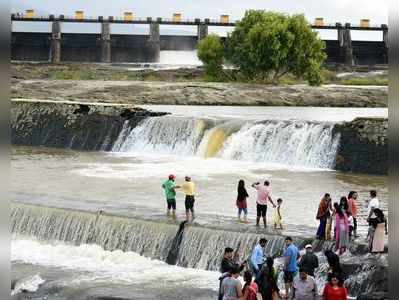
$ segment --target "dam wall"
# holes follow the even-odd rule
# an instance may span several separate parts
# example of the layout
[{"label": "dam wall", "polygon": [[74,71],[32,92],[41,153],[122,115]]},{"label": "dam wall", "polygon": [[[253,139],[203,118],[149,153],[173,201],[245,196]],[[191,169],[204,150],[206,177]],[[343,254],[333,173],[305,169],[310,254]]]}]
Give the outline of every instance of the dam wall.
[{"label": "dam wall", "polygon": [[[156,48],[149,40],[149,35],[110,34],[110,62],[159,62],[159,55],[158,51],[167,50],[175,50],[190,51],[195,50],[198,40],[198,36],[170,35],[159,35],[159,44]],[[60,40],[60,61],[67,62],[104,62],[102,55],[102,43],[101,34],[87,33],[62,33]],[[22,61],[52,61],[51,44],[51,33],[21,32],[12,32],[11,39],[11,59]],[[388,64],[388,53],[384,41],[352,41],[351,46],[352,60],[351,64],[358,65],[365,65]],[[326,63],[331,64],[348,64],[345,48],[341,46],[339,40],[326,40],[326,47],[325,51],[327,55]]]}]

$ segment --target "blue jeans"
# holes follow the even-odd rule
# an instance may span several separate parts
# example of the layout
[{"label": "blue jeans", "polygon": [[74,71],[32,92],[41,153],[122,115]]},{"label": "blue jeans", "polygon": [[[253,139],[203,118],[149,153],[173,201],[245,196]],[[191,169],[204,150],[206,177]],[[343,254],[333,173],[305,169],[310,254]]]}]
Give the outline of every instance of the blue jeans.
[{"label": "blue jeans", "polygon": [[247,209],[248,208],[238,208],[238,214],[241,215],[242,210],[246,216],[248,214]]}]

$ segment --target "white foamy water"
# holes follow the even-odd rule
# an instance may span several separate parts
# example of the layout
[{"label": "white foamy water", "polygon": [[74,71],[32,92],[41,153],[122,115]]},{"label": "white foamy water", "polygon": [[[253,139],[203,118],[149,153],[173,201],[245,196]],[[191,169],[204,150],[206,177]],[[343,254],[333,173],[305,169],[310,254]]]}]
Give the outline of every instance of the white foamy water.
[{"label": "white foamy water", "polygon": [[[178,267],[169,265],[161,261],[150,259],[133,252],[124,252],[119,250],[111,251],[107,251],[95,244],[75,246],[62,243],[46,244],[30,239],[13,239],[11,243],[11,261],[33,264],[51,267],[58,267],[68,269],[89,272],[93,273],[92,279],[98,281],[104,281],[116,283],[134,283],[157,282],[161,285],[178,284],[210,289],[217,290],[219,273],[210,271]],[[34,285],[38,286],[39,279],[37,277],[28,285]]]},{"label": "white foamy water", "polygon": [[22,279],[16,283],[14,288],[11,292],[12,296],[17,294],[23,291],[30,292],[34,292],[38,290],[39,286],[45,282],[46,281],[42,279],[39,274],[34,275],[26,277],[27,278]]},{"label": "white foamy water", "polygon": [[213,123],[206,119],[165,116],[143,120],[139,125],[131,130],[126,122],[112,150],[116,152],[168,155],[172,154],[179,155],[180,159],[185,156],[197,156],[204,158],[220,157],[226,160],[241,161],[284,165],[288,168],[294,167],[315,168],[330,168],[334,167],[335,156],[339,142],[339,134],[333,134],[334,125],[329,123],[315,123],[304,121],[268,121],[260,123],[245,122],[238,120],[220,121]]},{"label": "white foamy water", "polygon": [[161,64],[168,65],[173,65],[177,67],[194,67],[202,65],[202,63],[199,59],[197,55],[197,50],[187,51],[178,50],[180,51],[168,50],[162,50],[164,51],[160,51],[160,59],[159,63]]}]

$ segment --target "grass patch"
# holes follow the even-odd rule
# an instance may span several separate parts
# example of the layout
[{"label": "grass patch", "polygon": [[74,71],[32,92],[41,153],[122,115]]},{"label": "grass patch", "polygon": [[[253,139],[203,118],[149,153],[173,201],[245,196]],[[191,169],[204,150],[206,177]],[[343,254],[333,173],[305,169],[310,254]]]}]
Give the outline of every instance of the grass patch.
[{"label": "grass patch", "polygon": [[339,84],[348,85],[359,85],[364,86],[369,85],[382,86],[386,86],[390,83],[387,76],[374,76],[372,77],[357,77],[349,78],[345,79],[345,78],[338,81]]}]

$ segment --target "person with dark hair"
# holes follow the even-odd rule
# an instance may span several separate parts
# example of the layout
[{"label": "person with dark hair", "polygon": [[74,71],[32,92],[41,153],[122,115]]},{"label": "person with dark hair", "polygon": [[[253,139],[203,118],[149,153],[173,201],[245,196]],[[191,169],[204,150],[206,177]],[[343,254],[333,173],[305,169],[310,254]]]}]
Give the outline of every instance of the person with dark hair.
[{"label": "person with dark hair", "polygon": [[251,186],[257,190],[257,201],[256,199],[257,207],[257,213],[256,226],[259,226],[260,218],[262,217],[265,229],[267,227],[266,216],[267,208],[267,204],[268,200],[273,206],[274,207],[276,207],[271,197],[271,193],[270,182],[266,180],[262,186],[259,182],[251,184],[253,185]]},{"label": "person with dark hair", "polygon": [[331,250],[326,250],[324,253],[325,257],[326,255],[327,262],[329,266],[328,271],[329,275],[331,273],[338,274],[339,276],[339,278],[344,278],[343,270],[340,264],[340,260],[338,255]]},{"label": "person with dark hair", "polygon": [[311,244],[309,244],[305,246],[306,253],[302,256],[300,261],[299,263],[299,267],[304,269],[308,275],[314,277],[314,270],[319,267],[318,257],[313,253],[313,248]]},{"label": "person with dark hair", "polygon": [[358,207],[357,203],[358,193],[355,191],[350,191],[348,195],[348,203],[349,209],[347,210],[351,213],[353,220],[353,234],[354,238],[357,238],[358,237],[357,232],[357,213]]},{"label": "person with dark hair", "polygon": [[339,205],[344,212],[346,213],[349,209],[348,201],[346,197],[344,196],[343,195],[340,199],[340,201]]},{"label": "person with dark hair", "polygon": [[335,232],[336,246],[336,250],[339,250],[340,255],[344,253],[348,247],[349,245],[349,227],[347,214],[344,211],[339,205],[335,205],[336,215]]},{"label": "person with dark hair", "polygon": [[176,220],[176,190],[174,190],[180,187],[175,184],[175,180],[176,176],[172,174],[171,174],[165,182],[163,182],[162,187],[164,190],[167,203],[167,216],[170,216],[170,212],[172,211],[172,218]]},{"label": "person with dark hair", "polygon": [[315,300],[317,295],[317,286],[314,278],[313,277],[308,275],[305,269],[301,268],[299,270],[299,276],[294,279],[292,291],[292,299],[295,300]]},{"label": "person with dark hair", "polygon": [[372,213],[375,208],[379,208],[379,201],[377,197],[377,192],[375,190],[371,190],[370,193],[370,199],[368,205],[368,217],[369,219]]},{"label": "person with dark hair", "polygon": [[283,201],[281,198],[278,198],[277,201],[277,206],[275,210],[274,216],[273,217],[273,221],[274,229],[277,229],[277,226],[279,226],[279,229],[283,229],[282,222],[282,217],[281,208]]},{"label": "person with dark hair", "polygon": [[285,260],[283,269],[284,273],[285,291],[286,291],[285,298],[287,298],[292,288],[293,279],[298,270],[298,266],[297,262],[300,257],[299,251],[297,247],[294,245],[291,237],[286,237],[285,239],[286,249],[283,254],[283,256]]},{"label": "person with dark hair", "polygon": [[258,243],[254,248],[250,259],[251,265],[256,277],[261,269],[262,266],[265,260],[264,249],[267,243],[267,241],[265,238],[261,238]]},{"label": "person with dark hair", "polygon": [[369,251],[372,253],[380,253],[384,252],[384,233],[387,234],[387,221],[382,210],[378,208],[375,208],[372,215],[369,219],[369,224],[371,228],[370,234],[369,245]]},{"label": "person with dark hair", "polygon": [[247,214],[248,214],[247,207],[247,197],[249,197],[249,196],[245,187],[245,183],[243,179],[239,180],[237,190],[237,195],[236,204],[238,208],[238,221],[242,222],[241,221],[241,213],[244,212],[244,220],[242,220],[246,223],[248,223]]},{"label": "person with dark hair", "polygon": [[328,283],[325,285],[323,293],[323,300],[346,300],[348,299],[348,295],[347,290],[343,285],[343,284],[342,280],[338,274],[332,273],[328,275]]},{"label": "person with dark hair", "polygon": [[238,279],[240,271],[238,267],[234,267],[230,272],[230,276],[226,277],[222,280],[221,287],[221,292],[223,295],[223,300],[238,300],[243,296],[241,283]]},{"label": "person with dark hair", "polygon": [[236,263],[234,260],[234,249],[230,247],[225,247],[223,258],[221,264],[220,271],[222,274],[220,278],[219,279],[219,300],[223,300],[223,291],[221,287],[223,281],[226,277],[230,277],[231,273],[234,268],[237,268],[240,273],[244,268],[246,264],[246,260],[240,264]]},{"label": "person with dark hair", "polygon": [[272,257],[268,257],[266,264],[262,266],[262,268],[259,273],[257,278],[255,280],[258,285],[259,289],[259,293],[261,294],[263,300],[274,300],[279,298],[279,289],[277,285],[277,275],[275,271],[273,265],[274,261]]},{"label": "person with dark hair", "polygon": [[330,215],[331,199],[330,194],[326,193],[320,202],[317,213],[316,218],[320,223],[316,234],[316,238],[320,240],[324,240],[325,239],[327,218],[331,216]]},{"label": "person with dark hair", "polygon": [[220,271],[222,274],[225,273],[230,272],[233,267],[238,266],[240,271],[241,272],[244,268],[246,264],[246,261],[245,261],[240,264],[236,263],[234,260],[234,249],[233,249],[230,247],[225,247],[223,258],[221,264]]},{"label": "person with dark hair", "polygon": [[244,286],[242,290],[243,296],[240,300],[257,300],[258,286],[256,282],[254,281],[252,281],[252,275],[251,271],[248,270],[244,272],[244,276],[243,277],[245,282]]},{"label": "person with dark hair", "polygon": [[185,176],[185,183],[182,184],[180,188],[182,189],[185,194],[185,202],[186,216],[186,220],[189,222],[193,222],[194,218],[195,218],[194,211],[195,195],[194,197],[195,189],[195,185],[190,176]]}]

